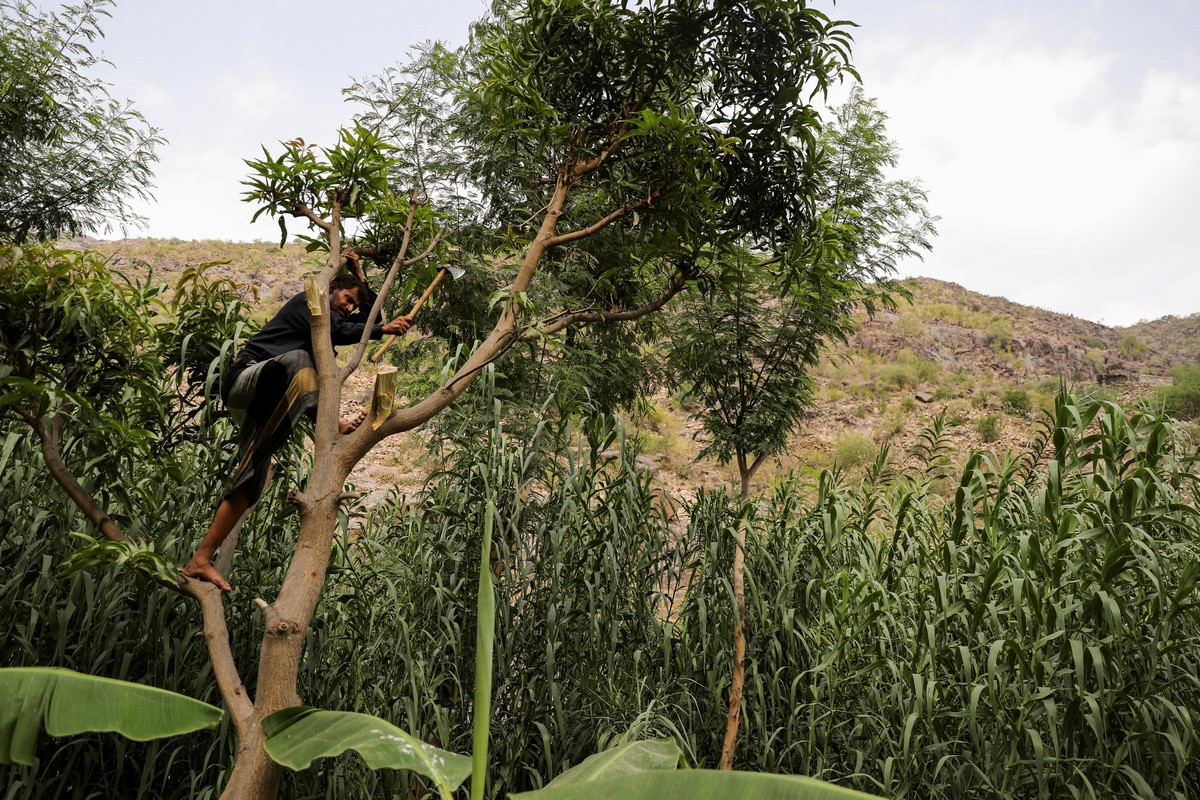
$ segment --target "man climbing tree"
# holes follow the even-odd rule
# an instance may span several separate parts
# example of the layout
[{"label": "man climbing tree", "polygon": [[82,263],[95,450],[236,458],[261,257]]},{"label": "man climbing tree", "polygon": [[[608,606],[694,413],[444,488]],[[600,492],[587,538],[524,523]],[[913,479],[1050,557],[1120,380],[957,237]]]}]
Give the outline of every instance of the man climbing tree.
[{"label": "man climbing tree", "polygon": [[[555,337],[589,325],[616,327],[655,315],[691,284],[714,280],[727,251],[749,249],[772,259],[782,282],[806,292],[814,248],[808,234],[817,209],[807,164],[816,154],[819,120],[810,101],[851,69],[847,25],[797,0],[669,0],[632,6],[599,0],[564,3],[498,0],[459,53],[434,48],[395,81],[368,82],[351,93],[369,109],[325,148],[295,138],[251,161],[245,195],[259,217],[278,218],[284,242],[289,218],[307,225],[309,246],[328,255],[317,285],[325,290],[341,268],[345,220],[354,219],[377,264],[391,263],[370,316],[376,320],[399,271],[449,254],[448,233],[459,256],[494,268],[489,315],[423,391],[347,435],[339,435],[339,402],[345,381],[361,366],[369,328],[343,366],[332,357],[345,300],[331,290],[314,304],[323,313],[306,319],[291,346],[258,355],[261,362],[303,349],[322,399],[313,430],[314,460],[306,486],[293,497],[300,510],[295,547],[277,585],[265,585],[255,605],[263,617],[254,682],[243,681],[214,575],[198,567],[213,554],[228,522],[217,520],[185,574],[201,576],[172,586],[201,605],[212,671],[238,740],[238,756],[224,776],[226,798],[276,797],[284,770],[266,751],[265,718],[300,703],[298,675],[331,561],[346,476],[382,440],[417,429],[454,404],[491,365],[524,345],[555,349]],[[110,541],[128,538],[62,465],[56,434],[70,420],[58,413],[32,418],[59,481]],[[288,388],[299,371],[280,363],[281,424],[290,428]],[[453,108],[445,116],[422,104],[423,97],[441,98]],[[251,373],[251,366],[229,388],[233,405]],[[243,484],[261,488],[261,472]]]},{"label": "man climbing tree", "polygon": [[[212,562],[212,557],[245,513],[257,502],[267,481],[271,457],[288,439],[304,413],[314,417],[319,397],[312,349],[311,312],[304,292],[293,296],[267,324],[247,342],[221,381],[221,397],[239,427],[238,460],[232,483],[198,549],[183,570],[184,575],[213,583],[226,592],[232,588]],[[367,301],[369,291],[360,277],[361,267],[348,274],[336,275],[329,285],[329,306],[333,314],[329,334],[332,346],[360,343],[366,325],[358,311]],[[373,325],[369,338],[404,334],[410,326],[410,319],[400,317],[385,324]],[[338,424],[342,435],[354,431],[366,416],[362,412]],[[350,258],[350,263],[358,268],[357,259]]]}]

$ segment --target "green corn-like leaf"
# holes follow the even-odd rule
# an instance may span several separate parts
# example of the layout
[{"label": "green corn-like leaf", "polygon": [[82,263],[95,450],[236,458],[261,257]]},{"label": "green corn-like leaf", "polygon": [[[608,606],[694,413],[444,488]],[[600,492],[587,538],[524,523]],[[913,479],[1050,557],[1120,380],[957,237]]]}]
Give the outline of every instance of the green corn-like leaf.
[{"label": "green corn-like leaf", "polygon": [[48,735],[58,737],[90,732],[117,732],[137,742],[172,736],[217,726],[223,713],[219,708],[175,693],[153,687],[87,675],[60,668],[0,668],[0,763],[33,765],[39,732],[44,728]]},{"label": "green corn-like leaf", "polygon": [[372,769],[389,768],[413,771],[431,778],[445,798],[464,781],[471,771],[471,757],[445,751],[423,742],[397,727],[377,717],[359,713],[331,711],[299,706],[280,711],[265,718],[262,723],[267,739],[264,746],[267,752],[277,763],[295,770],[304,770],[315,760],[339,755],[349,750],[356,750]]},{"label": "green corn-like leaf", "polygon": [[486,774],[491,711],[491,689],[495,618],[495,601],[491,578],[490,564],[491,542],[496,508],[490,499],[486,508],[482,541],[478,590],[478,646],[476,658],[473,735],[473,761],[471,795],[472,800],[482,800]]}]

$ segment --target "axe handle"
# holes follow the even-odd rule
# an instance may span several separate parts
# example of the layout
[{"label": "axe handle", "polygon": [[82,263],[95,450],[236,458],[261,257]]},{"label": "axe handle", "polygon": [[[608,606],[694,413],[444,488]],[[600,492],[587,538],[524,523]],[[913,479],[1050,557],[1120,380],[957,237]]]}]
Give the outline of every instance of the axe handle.
[{"label": "axe handle", "polygon": [[410,311],[406,316],[410,318],[414,317],[447,273],[447,269],[440,269],[431,283]]},{"label": "axe handle", "polygon": [[[447,273],[447,269],[440,269],[431,283],[409,312],[405,316],[411,320],[417,313],[430,296],[442,279]],[[374,353],[371,359],[372,363],[377,363],[380,359],[385,351],[393,344],[396,339],[396,335],[390,335],[384,342],[382,347]]]}]

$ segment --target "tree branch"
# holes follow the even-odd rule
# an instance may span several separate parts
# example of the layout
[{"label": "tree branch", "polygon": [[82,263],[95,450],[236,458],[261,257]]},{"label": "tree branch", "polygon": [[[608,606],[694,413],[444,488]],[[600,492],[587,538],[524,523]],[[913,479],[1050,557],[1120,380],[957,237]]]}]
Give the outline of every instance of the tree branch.
[{"label": "tree branch", "polygon": [[598,232],[625,215],[646,205],[646,201],[639,201],[638,204],[622,206],[589,226],[552,237],[547,243],[547,248],[559,246],[585,238]]},{"label": "tree branch", "polygon": [[[59,445],[59,439],[66,417],[61,411],[48,421],[44,417],[36,419],[34,426],[40,440],[44,463],[53,478],[67,494],[69,498],[101,532],[110,541],[124,541],[128,540],[119,527],[79,482],[62,460]],[[169,584],[165,584],[178,591],[180,587]]]},{"label": "tree branch", "polygon": [[213,584],[185,578],[185,592],[195,599],[200,606],[204,628],[204,635],[216,681],[224,702],[229,711],[240,740],[245,741],[254,719],[254,707],[238,671],[233,655],[224,613],[222,591]]},{"label": "tree branch", "polygon": [[[219,689],[241,737],[252,722],[253,707],[237,669],[233,656],[224,614],[221,592],[215,585],[180,575],[175,583],[147,571],[147,575],[158,584],[196,600],[201,610],[207,647]],[[120,528],[79,482],[62,460],[59,444],[61,432],[66,419],[62,410],[49,419],[39,418],[33,424],[39,437],[44,461],[51,475],[67,494],[69,498],[110,541],[129,541]]]},{"label": "tree branch", "polygon": [[349,248],[356,254],[361,257],[371,258],[373,260],[377,260],[380,254],[380,249],[377,247],[366,245],[355,245]]},{"label": "tree branch", "polygon": [[573,324],[588,324],[600,322],[618,322],[636,320],[659,310],[687,286],[687,278],[681,273],[674,278],[665,292],[650,302],[636,308],[613,312],[605,312],[593,309],[586,309],[568,312],[546,319],[541,326],[533,325],[519,336],[520,341],[531,341],[544,336],[553,334]]},{"label": "tree branch", "polygon": [[412,258],[406,260],[400,265],[406,267],[411,266],[428,258],[433,252],[444,236],[444,230],[439,230],[434,237],[427,249],[420,254]]},{"label": "tree branch", "polygon": [[[577,163],[571,177],[574,182],[598,169],[619,149],[632,125],[628,115],[640,113],[652,97],[655,90],[674,58],[668,58],[661,66],[658,72],[650,81],[642,95],[634,104],[632,108],[628,108],[623,104],[619,118],[621,123],[611,140],[604,148],[599,156],[589,160]],[[610,130],[616,126],[617,119],[610,126]]]},{"label": "tree branch", "polygon": [[331,233],[334,228],[334,224],[321,218],[315,211],[306,204],[299,201],[295,201],[292,206],[291,216],[296,217],[304,217],[323,230]]},{"label": "tree branch", "polygon": [[666,190],[678,176],[678,170],[675,175],[666,180],[657,190],[645,198],[619,208],[587,227],[550,237],[546,241],[547,249],[576,241],[587,237],[596,233],[627,214],[636,211],[646,208],[662,197]]},{"label": "tree branch", "polygon": [[[373,446],[386,437],[418,427],[455,401],[468,386],[472,377],[512,346],[516,322],[515,311],[510,307],[504,310],[489,335],[448,382],[419,402],[406,408],[395,410],[378,429],[363,425],[346,439],[344,453],[351,463],[356,463]],[[569,182],[564,175],[560,175],[552,198],[548,205],[538,233],[528,247],[512,284],[513,292],[522,292],[527,290],[548,247],[570,190]]]},{"label": "tree branch", "polygon": [[407,267],[426,259],[432,253],[443,237],[445,231],[439,230],[426,250],[413,259],[405,259],[410,241],[418,194],[415,187],[410,194],[410,207],[400,249],[389,269],[372,306],[361,338],[342,373],[343,382],[359,367],[369,341],[371,330],[380,316],[384,302],[396,278],[401,267]]}]

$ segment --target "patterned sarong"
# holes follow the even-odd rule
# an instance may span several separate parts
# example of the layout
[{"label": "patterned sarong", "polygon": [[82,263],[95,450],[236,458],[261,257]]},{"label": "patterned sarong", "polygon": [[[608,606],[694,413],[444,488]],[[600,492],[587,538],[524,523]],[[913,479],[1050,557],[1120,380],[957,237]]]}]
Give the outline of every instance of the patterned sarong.
[{"label": "patterned sarong", "polygon": [[311,356],[305,350],[293,350],[263,361],[248,365],[236,364],[227,377],[224,395],[225,403],[239,429],[238,464],[227,497],[242,486],[249,488],[251,505],[257,502],[265,486],[271,457],[284,445],[304,414],[316,408],[318,399],[317,376]]}]

